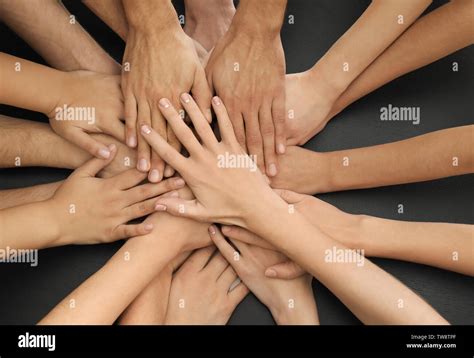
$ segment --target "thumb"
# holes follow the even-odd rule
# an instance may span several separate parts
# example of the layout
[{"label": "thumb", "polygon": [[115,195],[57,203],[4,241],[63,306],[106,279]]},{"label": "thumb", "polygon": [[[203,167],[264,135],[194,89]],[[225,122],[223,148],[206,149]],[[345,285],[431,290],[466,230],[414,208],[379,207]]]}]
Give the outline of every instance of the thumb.
[{"label": "thumb", "polygon": [[111,144],[107,147],[110,152],[110,155],[108,159],[93,158],[88,161],[74,171],[72,175],[79,175],[85,177],[89,176],[92,177],[96,176],[98,172],[105,168],[114,158],[116,154],[117,149],[115,144]]},{"label": "thumb", "polygon": [[85,132],[80,128],[74,128],[69,131],[65,133],[64,137],[68,140],[87,152],[93,156],[99,158],[108,159],[110,158],[110,154],[109,150],[106,145],[94,139],[93,139],[91,135]]},{"label": "thumb", "polygon": [[305,272],[300,266],[292,261],[288,261],[281,263],[268,267],[265,271],[265,276],[271,278],[276,278],[290,280],[302,276]]},{"label": "thumb", "polygon": [[201,111],[209,123],[212,121],[211,109],[211,102],[212,94],[208,83],[206,77],[206,75],[203,68],[196,69],[196,73],[193,86],[191,90],[193,97]]},{"label": "thumb", "polygon": [[204,208],[196,199],[192,200],[188,200],[180,198],[172,197],[160,197],[156,202],[156,210],[161,211],[165,211],[175,216],[179,216],[193,219],[199,221],[206,221],[207,216]]}]

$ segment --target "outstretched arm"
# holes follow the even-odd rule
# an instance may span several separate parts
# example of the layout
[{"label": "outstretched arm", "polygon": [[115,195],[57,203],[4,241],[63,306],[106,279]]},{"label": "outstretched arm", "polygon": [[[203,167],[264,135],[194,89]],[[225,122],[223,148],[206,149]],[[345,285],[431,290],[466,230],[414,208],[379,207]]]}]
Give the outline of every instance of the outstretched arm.
[{"label": "outstretched arm", "polygon": [[0,0],[0,18],[46,60],[51,66],[64,71],[85,70],[109,74],[120,74],[120,67],[94,40],[71,15],[59,0],[39,0],[35,1],[23,0]]},{"label": "outstretched arm", "polygon": [[282,170],[275,178],[271,178],[271,184],[273,188],[287,189],[308,194],[356,189],[368,188],[425,181],[474,172],[474,155],[472,141],[474,134],[474,125],[470,125],[441,130],[399,141],[375,146],[321,153],[297,147],[289,147],[288,152],[282,159]]}]

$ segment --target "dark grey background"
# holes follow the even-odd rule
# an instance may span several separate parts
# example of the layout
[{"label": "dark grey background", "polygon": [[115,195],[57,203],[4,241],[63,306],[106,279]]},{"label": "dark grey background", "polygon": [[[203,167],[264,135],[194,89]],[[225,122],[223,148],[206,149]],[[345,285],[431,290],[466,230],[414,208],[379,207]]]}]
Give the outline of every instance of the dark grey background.
[{"label": "dark grey background", "polygon": [[[325,130],[307,143],[306,148],[318,151],[326,151],[358,147],[390,142],[441,129],[473,123],[471,102],[474,97],[473,78],[474,50],[471,46],[424,68],[394,81],[354,104],[329,123]],[[57,248],[40,251],[38,268],[20,265],[0,265],[0,324],[34,324],[66,295],[101,267],[113,254],[121,244]],[[393,219],[413,221],[437,221],[473,224],[473,175],[468,175],[429,182],[375,189],[326,194],[319,197],[348,212],[361,213]],[[360,15],[369,4],[369,0],[290,0],[287,13],[295,16],[295,25],[285,24],[282,35],[286,56],[288,73],[299,72],[310,68]],[[453,324],[474,324],[472,304],[474,295],[474,280],[470,277],[425,266],[392,260],[374,259],[375,263],[392,274],[418,293]],[[84,27],[120,62],[124,43],[78,1],[66,1],[66,5]],[[17,168],[0,171],[0,189],[21,187],[64,179],[69,171],[40,168]],[[321,284],[314,282],[314,290],[317,300],[321,324],[356,324],[361,323]],[[273,320],[265,307],[254,296],[249,295],[234,312],[229,324],[272,324]],[[408,122],[380,122],[379,109],[389,103],[401,106],[421,106],[421,122],[417,127]],[[24,42],[4,26],[0,25],[1,40],[0,50],[17,56],[44,63]],[[0,113],[17,117],[46,121],[39,114],[0,105]],[[397,214],[397,206],[401,202],[406,209],[403,215]],[[459,62],[459,72],[452,72],[453,61]],[[429,11],[447,1],[434,1]],[[183,13],[182,3],[177,2],[178,13]]]}]

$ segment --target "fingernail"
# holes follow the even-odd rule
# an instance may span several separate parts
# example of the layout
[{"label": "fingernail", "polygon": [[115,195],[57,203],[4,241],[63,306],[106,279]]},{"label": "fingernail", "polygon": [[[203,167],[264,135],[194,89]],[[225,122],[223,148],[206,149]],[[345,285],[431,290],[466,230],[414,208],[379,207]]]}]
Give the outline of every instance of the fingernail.
[{"label": "fingernail", "polygon": [[142,159],[139,160],[138,166],[138,170],[142,171],[143,172],[147,171],[148,169],[148,165],[147,160],[142,158]]},{"label": "fingernail", "polygon": [[153,224],[149,224],[151,223],[145,225],[145,230],[150,231],[153,229]]},{"label": "fingernail", "polygon": [[272,164],[269,165],[268,170],[268,174],[271,176],[275,176],[277,174],[277,170],[276,165],[272,163]]},{"label": "fingernail", "polygon": [[185,181],[181,178],[177,178],[176,180],[175,178],[175,186],[179,188],[183,187],[185,185]]},{"label": "fingernail", "polygon": [[161,204],[156,204],[155,206],[155,210],[158,211],[166,211],[166,206]]},{"label": "fingernail", "polygon": [[213,225],[211,225],[208,230],[211,236],[214,236],[216,233],[216,227]]},{"label": "fingernail", "polygon": [[149,181],[154,182],[158,182],[160,177],[159,172],[157,169],[154,169],[150,172],[149,177]]},{"label": "fingernail", "polygon": [[184,93],[182,94],[181,95],[181,100],[185,103],[189,103],[191,98],[190,99],[190,95],[188,93]]},{"label": "fingernail", "polygon": [[277,275],[276,271],[272,269],[267,269],[265,272],[265,276],[270,277],[276,277]]},{"label": "fingernail", "polygon": [[132,136],[128,137],[127,143],[129,147],[135,147],[137,145],[137,141],[135,136]]},{"label": "fingernail", "polygon": [[286,150],[286,149],[285,145],[284,145],[280,143],[277,148],[279,154],[284,154]]},{"label": "fingernail", "polygon": [[167,98],[162,98],[161,100],[160,98],[159,105],[164,108],[168,108],[170,107],[170,103]]},{"label": "fingernail", "polygon": [[108,159],[110,156],[110,151],[106,149],[103,148],[99,150],[99,156],[103,158],[104,159]]},{"label": "fingernail", "polygon": [[171,177],[169,176],[173,175],[173,171],[171,167],[166,167],[164,173],[165,177]]},{"label": "fingernail", "polygon": [[221,100],[220,99],[218,96],[214,96],[212,100],[213,103],[217,106],[221,104]]},{"label": "fingernail", "polygon": [[142,125],[141,128],[141,132],[144,134],[150,134],[151,132],[151,128],[147,125]]}]

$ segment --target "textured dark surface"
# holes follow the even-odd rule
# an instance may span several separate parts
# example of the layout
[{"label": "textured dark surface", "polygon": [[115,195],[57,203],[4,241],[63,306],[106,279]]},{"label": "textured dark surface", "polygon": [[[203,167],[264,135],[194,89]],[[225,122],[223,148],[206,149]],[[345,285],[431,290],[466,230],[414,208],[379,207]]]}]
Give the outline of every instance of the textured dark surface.
[{"label": "textured dark surface", "polygon": [[[431,65],[396,80],[354,104],[329,123],[323,132],[307,143],[306,147],[313,150],[324,151],[358,147],[394,141],[441,129],[473,123],[472,107],[474,68],[474,50],[471,46]],[[34,324],[67,294],[103,265],[121,244],[117,243],[109,245],[55,248],[40,252],[38,268],[18,265],[0,265],[0,324]],[[473,175],[429,182],[384,188],[327,194],[319,197],[346,211],[408,221],[440,221],[473,224]],[[310,67],[358,17],[370,1],[346,0],[290,0],[287,13],[295,16],[295,24],[283,26],[283,39],[286,55],[288,73],[303,71]],[[391,260],[374,259],[374,262],[392,274],[419,294],[453,324],[474,324],[472,304],[474,296],[474,279],[465,276],[425,266]],[[119,61],[124,47],[123,43],[78,1],[66,1],[67,6],[102,45]],[[0,189],[19,187],[59,180],[65,177],[68,171],[39,168],[0,170]],[[359,324],[358,320],[322,285],[315,281],[314,288],[322,324]],[[233,314],[230,324],[272,324],[273,320],[267,310],[250,294]],[[421,123],[416,126],[408,122],[380,122],[379,108],[388,104],[421,106]],[[4,26],[0,25],[1,40],[0,50],[39,62],[43,61],[27,45]],[[37,114],[0,105],[0,113],[29,119],[42,120]],[[451,67],[454,61],[459,62],[459,72],[452,72]],[[402,216],[396,210],[399,203],[403,203],[405,211]],[[435,1],[429,10],[445,2]],[[178,12],[182,13],[182,4],[177,3]]]}]

